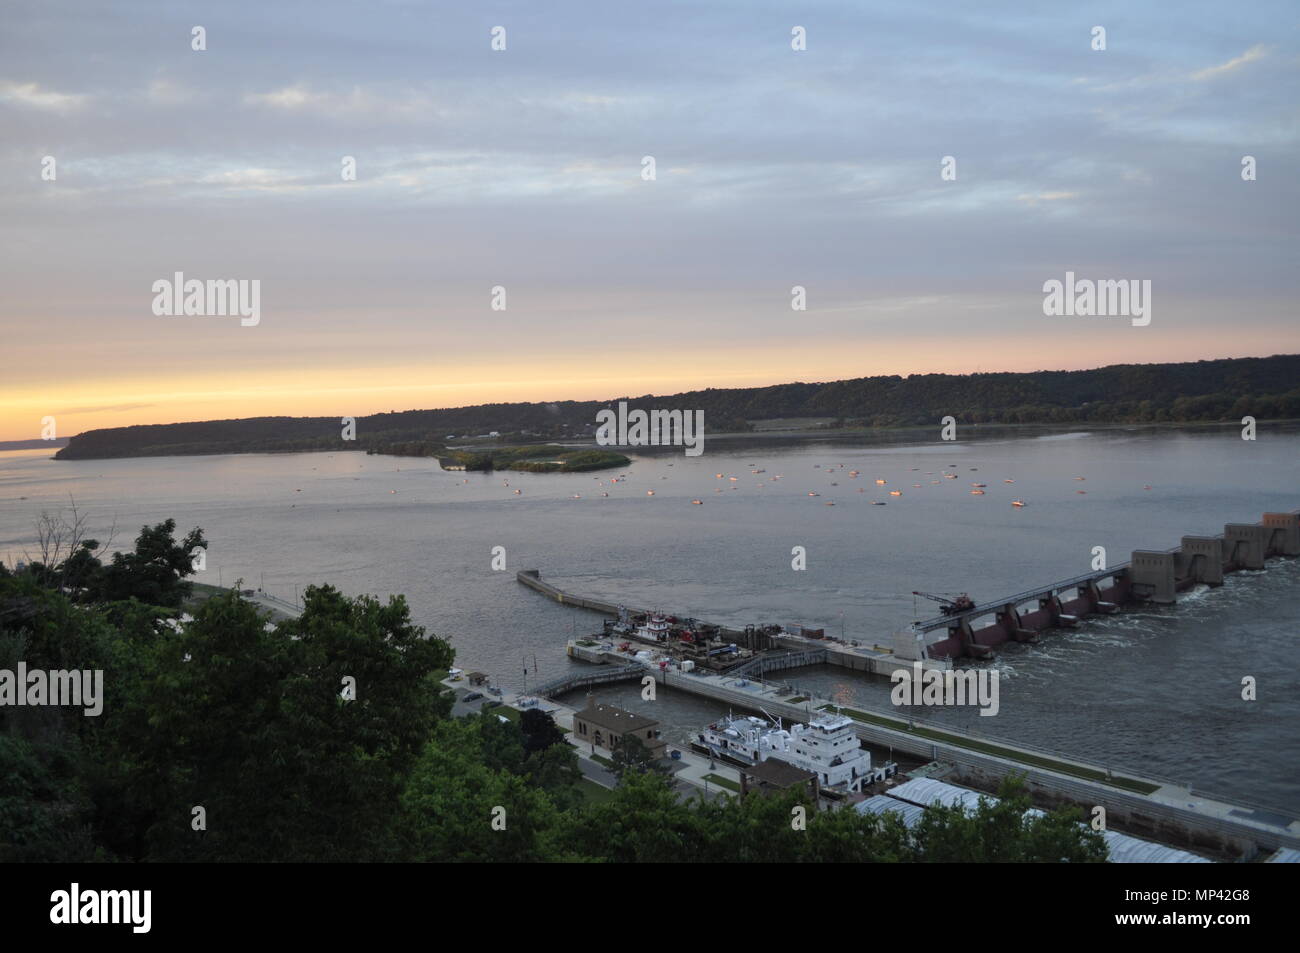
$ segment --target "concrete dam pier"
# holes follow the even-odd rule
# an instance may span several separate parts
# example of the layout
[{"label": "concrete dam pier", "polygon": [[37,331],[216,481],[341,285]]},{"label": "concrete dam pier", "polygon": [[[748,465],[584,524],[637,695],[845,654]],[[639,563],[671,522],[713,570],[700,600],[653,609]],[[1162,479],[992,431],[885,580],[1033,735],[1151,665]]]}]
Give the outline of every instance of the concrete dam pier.
[{"label": "concrete dam pier", "polygon": [[1042,631],[1076,624],[1081,617],[1114,612],[1122,605],[1136,602],[1175,604],[1177,593],[1198,584],[1221,585],[1227,572],[1264,569],[1267,557],[1300,557],[1300,510],[1284,513],[1268,513],[1256,524],[1230,523],[1219,536],[1184,536],[1179,546],[1163,551],[1134,550],[1129,562],[1061,581],[917,623],[896,636],[895,654],[899,659],[985,658],[1006,641],[1036,641]]}]

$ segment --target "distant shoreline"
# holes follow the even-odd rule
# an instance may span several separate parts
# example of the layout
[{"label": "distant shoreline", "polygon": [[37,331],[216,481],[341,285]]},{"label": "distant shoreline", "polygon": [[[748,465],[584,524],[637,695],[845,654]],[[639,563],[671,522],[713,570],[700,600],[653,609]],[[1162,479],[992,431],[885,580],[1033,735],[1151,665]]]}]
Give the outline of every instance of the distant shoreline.
[{"label": "distant shoreline", "polygon": [[[706,450],[710,443],[799,443],[820,440],[828,442],[877,437],[881,443],[912,443],[935,442],[934,435],[940,428],[936,425],[869,428],[825,428],[736,431],[707,434],[704,443]],[[1034,433],[1051,434],[1106,432],[1239,430],[1242,424],[1232,421],[1194,421],[1190,422],[1028,423],[1011,424],[995,423],[958,425],[957,438],[949,444],[955,446],[973,442],[971,436],[987,437],[1027,435]],[[422,455],[411,456],[388,453],[377,454],[362,447],[339,447],[316,449],[292,448],[247,450],[215,449],[209,451],[141,453],[88,457],[50,457],[61,462],[98,461],[116,459],[240,455],[282,455],[300,453],[350,453],[434,460],[445,470],[438,457]],[[683,448],[675,446],[619,446],[601,447],[592,439],[551,441],[566,448],[611,450],[636,455],[679,455]],[[1282,426],[1300,430],[1300,421],[1292,418],[1276,418],[1256,421],[1259,427]],[[465,444],[448,450],[475,452],[475,445]]]}]

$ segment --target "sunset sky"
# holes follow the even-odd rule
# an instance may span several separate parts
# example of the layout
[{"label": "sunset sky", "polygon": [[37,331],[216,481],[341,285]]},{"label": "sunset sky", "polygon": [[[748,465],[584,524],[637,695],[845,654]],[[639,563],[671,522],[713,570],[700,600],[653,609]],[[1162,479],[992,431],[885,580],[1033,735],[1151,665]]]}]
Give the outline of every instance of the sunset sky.
[{"label": "sunset sky", "polygon": [[[0,441],[39,437],[41,417],[55,416],[60,437],[103,426],[284,414],[342,415],[509,400],[583,399],[866,375],[1063,368],[1298,352],[1299,45],[1295,2],[1225,3],[713,3],[133,2],[8,0],[0,17]],[[1045,317],[1042,284],[1071,270],[1082,277],[1152,281],[1152,324],[1134,328],[1126,317]],[[188,278],[260,280],[261,324],[242,328],[238,316],[155,316],[151,285],[180,271]],[[807,311],[790,310],[793,285],[807,288]],[[1256,157],[1258,181],[1242,181],[1242,156]],[[342,157],[356,157],[357,181],[340,179]],[[957,180],[940,180],[943,156],[956,157]],[[507,288],[508,310],[490,309],[495,285]],[[791,50],[793,26],[807,29],[807,51]],[[1106,51],[1091,50],[1093,26],[1106,27]],[[506,27],[507,50],[490,49],[495,25]],[[191,50],[193,26],[205,27],[207,50]],[[642,180],[644,155],[656,157],[657,180]],[[57,180],[41,179],[43,157],[55,157]]]}]

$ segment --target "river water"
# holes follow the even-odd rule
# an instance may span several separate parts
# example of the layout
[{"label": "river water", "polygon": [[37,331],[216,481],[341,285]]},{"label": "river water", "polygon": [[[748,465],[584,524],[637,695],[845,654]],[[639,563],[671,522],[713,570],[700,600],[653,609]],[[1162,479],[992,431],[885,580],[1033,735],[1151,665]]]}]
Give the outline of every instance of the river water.
[{"label": "river water", "polygon": [[[571,591],[730,624],[796,621],[887,645],[893,632],[937,609],[910,592],[971,593],[979,602],[1087,571],[1099,545],[1113,564],[1136,548],[1166,549],[1186,534],[1219,534],[1225,522],[1255,522],[1264,511],[1300,509],[1300,427],[1263,427],[1256,441],[1242,441],[1237,428],[1116,428],[1066,434],[1038,428],[966,430],[960,443],[942,443],[916,435],[711,439],[701,457],[665,452],[635,456],[629,468],[592,474],[449,473],[430,460],[333,453],[52,461],[47,451],[0,452],[0,558],[10,564],[32,548],[35,517],[75,499],[100,539],[117,523],[116,545],[128,546],[142,524],[174,517],[181,531],[201,525],[211,545],[200,581],[258,587],[290,600],[308,583],[329,582],[349,593],[406,594],[416,622],[453,641],[461,666],[481,669],[511,689],[559,674],[576,664],[562,654],[568,637],[598,630],[599,616],[557,605],[515,582],[515,570],[530,567]],[[1277,560],[1264,572],[1234,574],[1221,589],[1187,592],[1177,606],[1088,621],[1075,632],[1049,634],[1039,646],[1007,646],[994,663],[1003,674],[999,715],[982,718],[972,709],[926,711],[928,717],[1109,765],[1190,782],[1199,790],[1300,811],[1300,562]],[[889,683],[824,667],[784,673],[783,680],[866,704],[888,706]],[[671,692],[654,709],[677,741],[716,710]],[[633,691],[615,686],[598,694],[635,708]],[[1241,701],[1241,679],[1258,679],[1258,701]],[[795,546],[806,550],[806,571],[791,569]],[[492,570],[492,550],[505,550],[506,572]],[[988,484],[982,497],[969,493],[973,482]]]}]

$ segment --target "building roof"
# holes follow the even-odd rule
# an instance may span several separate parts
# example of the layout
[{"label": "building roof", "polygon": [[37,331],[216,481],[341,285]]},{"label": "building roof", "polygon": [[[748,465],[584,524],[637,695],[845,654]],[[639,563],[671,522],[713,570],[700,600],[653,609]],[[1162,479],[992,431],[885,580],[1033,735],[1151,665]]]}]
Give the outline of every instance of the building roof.
[{"label": "building roof", "polygon": [[[887,793],[887,798],[898,801],[906,823],[910,812],[905,811],[907,802],[924,807],[939,805],[952,807],[961,806],[970,811],[977,809],[981,796],[992,803],[997,803],[997,798],[930,778],[916,778],[891,788]],[[1115,831],[1103,831],[1102,835],[1108,844],[1110,863],[1209,863],[1209,859],[1179,849],[1148,841]],[[885,807],[877,798],[872,798],[873,806],[861,809],[872,811]],[[1042,811],[1032,808],[1025,813],[1032,816],[1044,816]]]},{"label": "building roof", "polygon": [[882,794],[873,796],[853,806],[858,813],[879,815],[888,812],[893,812],[901,815],[902,821],[909,829],[919,823],[924,814],[925,809],[915,804],[889,797]]},{"label": "building roof", "polygon": [[741,769],[745,775],[774,786],[782,788],[789,788],[815,778],[814,774],[778,758],[770,758],[752,766]]},{"label": "building roof", "polygon": [[648,717],[625,711],[614,706],[592,703],[585,709],[575,715],[575,719],[579,718],[604,729],[621,734],[643,731],[658,725],[657,721]]}]

